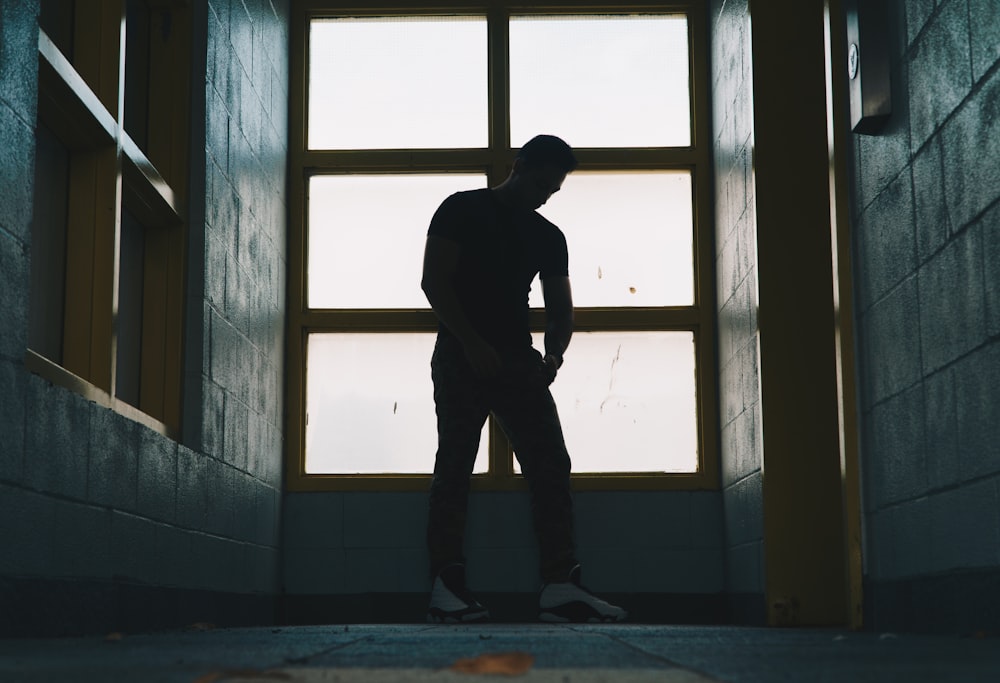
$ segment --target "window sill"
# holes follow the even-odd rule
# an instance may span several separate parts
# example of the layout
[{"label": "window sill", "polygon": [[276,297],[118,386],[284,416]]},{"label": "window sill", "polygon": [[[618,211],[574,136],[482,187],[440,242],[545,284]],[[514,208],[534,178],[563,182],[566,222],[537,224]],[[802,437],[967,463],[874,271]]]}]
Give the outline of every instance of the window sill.
[{"label": "window sill", "polygon": [[78,394],[88,400],[113,411],[175,441],[179,440],[177,431],[165,423],[145,413],[133,406],[112,396],[104,390],[83,379],[34,351],[29,349],[25,351],[24,363],[28,370],[53,384]]},{"label": "window sill", "polygon": [[[571,484],[574,491],[673,491],[718,490],[718,484],[707,472],[694,473],[583,473],[571,475]],[[431,474],[344,475],[322,474],[307,474],[288,472],[286,479],[286,490],[302,492],[367,491],[416,492],[429,490]],[[526,479],[520,476],[506,477],[485,475],[473,475],[471,491],[527,491]]]}]

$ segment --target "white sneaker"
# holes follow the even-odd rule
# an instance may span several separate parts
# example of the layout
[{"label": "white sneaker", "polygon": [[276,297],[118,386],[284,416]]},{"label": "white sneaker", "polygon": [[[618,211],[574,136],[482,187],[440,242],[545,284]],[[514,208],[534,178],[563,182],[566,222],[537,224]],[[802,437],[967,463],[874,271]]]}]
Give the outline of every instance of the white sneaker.
[{"label": "white sneaker", "polygon": [[580,567],[578,564],[570,573],[568,581],[548,583],[542,588],[539,599],[540,606],[539,620],[552,623],[619,622],[626,620],[627,612],[623,609],[613,605],[595,596],[580,585]]},{"label": "white sneaker", "polygon": [[426,619],[433,623],[472,623],[489,621],[490,616],[488,610],[479,603],[465,587],[465,566],[460,564],[453,564],[444,568],[434,580]]}]

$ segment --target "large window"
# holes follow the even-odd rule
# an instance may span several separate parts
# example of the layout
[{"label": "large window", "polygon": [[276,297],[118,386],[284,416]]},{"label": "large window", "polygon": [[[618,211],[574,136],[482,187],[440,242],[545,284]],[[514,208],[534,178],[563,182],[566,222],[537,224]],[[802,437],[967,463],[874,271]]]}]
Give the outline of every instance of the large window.
[{"label": "large window", "polygon": [[178,0],[42,0],[39,18],[39,89],[28,364],[35,371],[170,435],[180,427],[185,195],[187,182],[190,26],[189,3]]},{"label": "large window", "polygon": [[[709,151],[706,103],[705,10],[702,3],[612,5],[547,3],[543,11],[488,2],[486,12],[444,1],[425,11],[409,3],[371,8],[309,2],[294,11],[291,175],[292,233],[290,261],[288,482],[291,489],[423,487],[434,466],[436,431],[429,363],[437,322],[420,289],[423,244],[431,216],[442,200],[453,192],[499,184],[508,174],[517,146],[539,133],[558,134],[574,147],[581,164],[541,212],[563,230],[569,246],[576,326],[566,361],[553,387],[579,487],[714,487],[716,475],[713,291],[708,216]],[[520,487],[520,470],[503,432],[490,419],[483,429],[474,485],[489,488]],[[540,285],[535,281],[529,300],[538,348],[544,322]]]}]

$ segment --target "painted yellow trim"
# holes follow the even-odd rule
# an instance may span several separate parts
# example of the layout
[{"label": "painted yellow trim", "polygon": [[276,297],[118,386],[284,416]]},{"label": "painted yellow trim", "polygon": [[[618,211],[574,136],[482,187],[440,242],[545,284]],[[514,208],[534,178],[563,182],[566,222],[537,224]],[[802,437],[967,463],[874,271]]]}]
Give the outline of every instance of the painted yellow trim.
[{"label": "painted yellow trim", "polygon": [[[574,308],[574,331],[623,330],[652,331],[691,331],[711,326],[712,318],[706,321],[703,311],[693,307],[638,308]],[[312,330],[328,329],[332,331],[387,331],[404,332],[437,331],[438,319],[430,309],[310,309],[296,314],[297,325]],[[540,309],[533,309],[530,313],[530,323],[533,330],[538,331],[544,330],[544,312]]]},{"label": "painted yellow trim", "polygon": [[846,17],[842,0],[826,0],[825,17],[826,25],[829,171],[830,179],[833,273],[833,289],[836,323],[835,328],[837,351],[838,410],[840,429],[840,453],[843,496],[848,592],[848,625],[855,630],[864,626],[863,601],[863,555],[861,507],[859,426],[856,372],[851,236],[848,154],[850,136],[846,36]]},{"label": "painted yellow trim", "polygon": [[192,17],[189,3],[175,0],[158,0],[150,3],[152,9],[150,21],[149,89],[148,157],[170,188],[176,200],[171,205],[179,215],[185,215],[189,157],[190,99],[191,78],[189,65],[192,46]]},{"label": "painted yellow trim", "polygon": [[125,4],[122,0],[94,0],[85,8],[79,5],[75,14],[74,47],[71,59],[73,66],[97,97],[105,109],[113,115],[116,121],[122,121],[124,79],[123,64]]},{"label": "painted yellow trim", "polygon": [[139,408],[153,415],[164,416],[165,387],[169,382],[164,361],[170,339],[167,326],[168,273],[171,235],[167,230],[153,229],[144,226],[144,245],[142,321],[141,359],[139,371],[140,377]]},{"label": "painted yellow trim", "polygon": [[126,159],[142,172],[142,183],[133,188],[141,198],[161,199],[146,225],[146,250],[144,268],[148,292],[143,308],[143,342],[140,408],[155,415],[179,429],[182,413],[184,292],[186,252],[185,196],[187,192],[190,84],[189,53],[191,49],[191,13],[186,3],[162,2],[152,7],[149,30],[149,55],[148,160],[136,146],[126,146]]},{"label": "painted yellow trim", "polygon": [[759,293],[759,356],[763,457],[764,583],[768,623],[779,626],[845,626],[848,621],[844,525],[840,457],[832,269],[825,68],[823,0],[778,0],[751,4],[753,99],[753,197],[756,210],[757,273]]},{"label": "painted yellow trim", "polygon": [[[140,421],[166,425],[178,432],[181,413],[185,242],[184,203],[188,171],[190,8],[186,2],[157,3],[151,18],[154,25],[163,19],[159,11],[172,12],[169,35],[161,31],[150,31],[150,153],[146,155],[122,128],[124,106],[125,4],[119,0],[100,0],[86,11],[75,11],[73,55],[64,55],[41,29],[39,33],[39,116],[71,150],[68,198],[66,301],[63,329],[63,363],[65,375],[82,379],[89,388],[82,389],[76,380],[65,383],[87,395],[104,391],[107,405],[123,413],[145,415]],[[146,231],[139,407],[132,407],[114,398],[117,356],[116,331],[121,213],[124,202]]]},{"label": "painted yellow trim", "polygon": [[325,490],[319,482],[306,476],[304,472],[304,447],[305,383],[304,379],[306,331],[303,326],[303,313],[306,300],[305,281],[305,191],[304,152],[307,140],[306,107],[308,72],[307,48],[305,38],[308,28],[308,17],[299,3],[293,2],[290,14],[290,73],[289,96],[288,257],[286,295],[286,353],[285,386],[286,391],[284,473],[285,488],[289,490]]}]

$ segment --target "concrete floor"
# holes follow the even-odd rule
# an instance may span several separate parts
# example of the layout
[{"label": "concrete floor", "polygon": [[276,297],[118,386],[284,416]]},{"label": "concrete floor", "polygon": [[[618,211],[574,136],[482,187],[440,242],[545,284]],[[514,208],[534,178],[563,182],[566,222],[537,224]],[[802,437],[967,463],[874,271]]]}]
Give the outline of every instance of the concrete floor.
[{"label": "concrete floor", "polygon": [[[689,626],[613,625],[568,626],[501,624],[459,627],[412,625],[345,625],[228,629],[215,629],[206,625],[190,630],[137,635],[111,634],[107,637],[0,640],[0,681],[6,683],[72,682],[77,683],[257,683],[270,680],[303,683],[366,681],[370,683],[508,681],[571,683],[695,683],[852,682],[960,683],[1000,681],[1000,638],[861,633],[838,631]],[[477,666],[498,666],[507,674],[483,673]],[[492,655],[518,653],[505,658]]]}]

